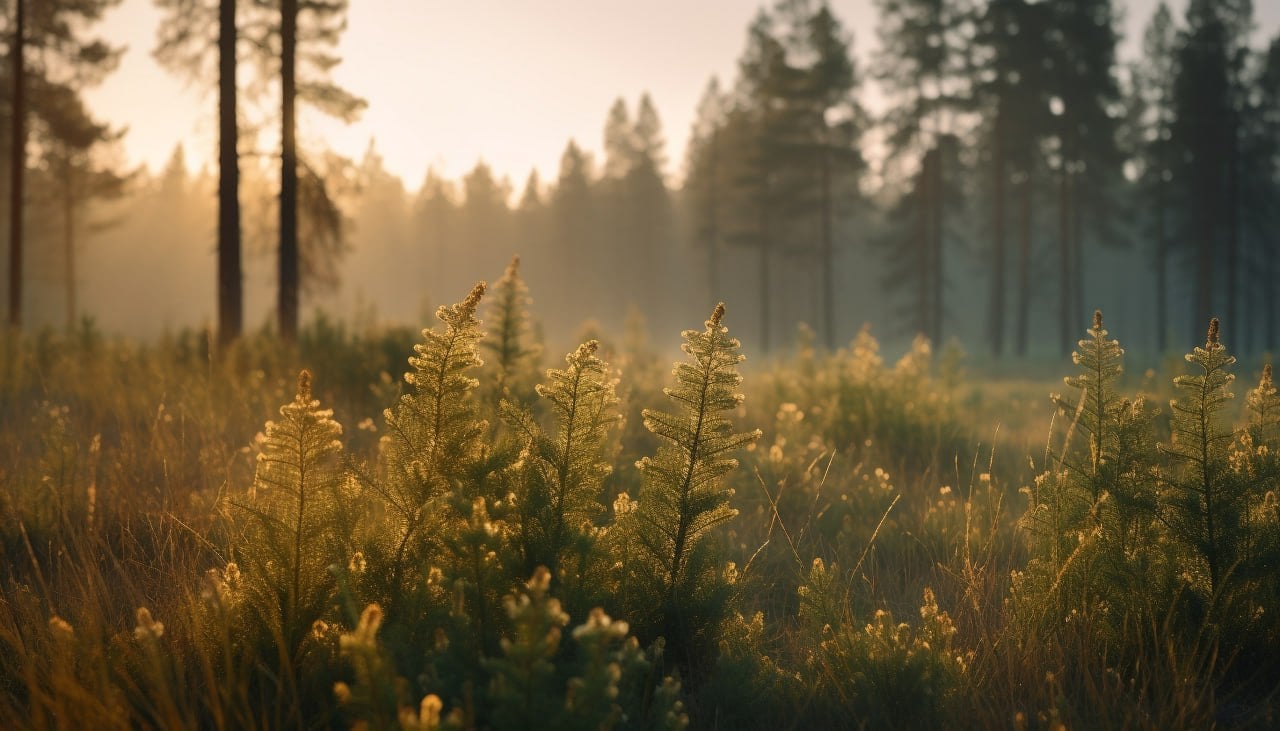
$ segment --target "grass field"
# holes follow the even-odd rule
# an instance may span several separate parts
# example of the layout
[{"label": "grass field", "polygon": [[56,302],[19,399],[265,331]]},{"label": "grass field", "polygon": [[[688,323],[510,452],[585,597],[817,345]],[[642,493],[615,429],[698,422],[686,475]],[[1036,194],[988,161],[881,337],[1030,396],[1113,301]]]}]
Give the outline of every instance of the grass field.
[{"label": "grass field", "polygon": [[0,536],[5,558],[0,610],[0,725],[6,728],[1120,728],[1274,727],[1280,673],[1280,461],[1280,399],[1260,363],[1232,363],[1215,331],[1173,372],[1120,373],[1123,356],[1098,320],[1056,378],[1014,378],[918,340],[900,359],[886,359],[867,331],[837,353],[818,352],[803,333],[791,353],[739,363],[731,310],[691,324],[676,369],[661,355],[682,341],[674,334],[601,336],[566,355],[540,351],[519,281],[511,276],[441,312],[431,329],[353,332],[323,320],[289,346],[260,333],[218,352],[200,332],[137,345],[92,332],[5,337],[0,354]]}]

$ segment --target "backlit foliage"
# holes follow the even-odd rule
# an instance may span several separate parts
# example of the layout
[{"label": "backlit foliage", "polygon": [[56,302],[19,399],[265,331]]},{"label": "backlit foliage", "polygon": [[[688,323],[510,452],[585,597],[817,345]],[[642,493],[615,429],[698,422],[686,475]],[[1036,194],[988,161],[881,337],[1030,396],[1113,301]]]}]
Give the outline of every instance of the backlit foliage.
[{"label": "backlit foliage", "polygon": [[520,519],[518,528],[526,567],[544,565],[559,573],[561,581],[571,577],[575,584],[581,579],[586,559],[592,554],[593,524],[606,511],[601,501],[602,482],[613,469],[602,453],[608,432],[620,419],[614,411],[619,401],[605,363],[596,356],[599,343],[591,339],[566,356],[566,369],[548,369],[546,382],[535,387],[538,395],[548,402],[559,429],[552,435],[544,434],[531,415],[508,404],[507,415],[524,441],[523,463],[517,468],[520,489],[516,495]]},{"label": "backlit foliage", "polygon": [[277,625],[289,643],[297,643],[332,602],[337,587],[328,566],[345,561],[356,516],[350,508],[355,495],[342,468],[341,426],[332,418],[333,410],[319,409],[320,402],[312,398],[312,374],[304,369],[299,375],[295,400],[281,407],[279,420],[267,422],[260,444],[254,485],[247,497],[231,499],[230,508],[233,526],[233,552],[238,564],[238,581],[250,595],[249,601],[267,624]]},{"label": "backlit foliage", "polygon": [[[1077,350],[1070,396],[1044,401],[1040,391],[961,374],[959,351],[917,339],[896,358],[864,329],[847,348],[824,352],[802,331],[796,351],[743,378],[741,347],[727,332],[719,306],[702,329],[688,331],[660,412],[653,352],[632,334],[611,368],[607,330],[568,353],[563,366],[540,373],[528,351],[501,369],[479,361],[523,296],[510,269],[486,330],[476,316],[484,286],[440,312],[415,349],[403,396],[390,376],[413,338],[399,331],[353,333],[323,321],[301,334],[297,353],[253,337],[211,359],[206,341],[187,335],[152,350],[85,336],[69,342],[3,338],[2,434],[39,437],[0,439],[0,543],[9,559],[0,610],[0,725],[18,728],[532,728],[609,729],[1037,726],[1177,728],[1268,725],[1276,712],[1280,539],[1277,391],[1268,367],[1235,412],[1229,397],[1232,365],[1216,326],[1190,357],[1168,420],[1149,405],[1165,394],[1153,371],[1130,393],[1121,350],[1096,317]],[[1048,450],[1022,460],[1054,413]],[[299,355],[309,366],[294,386],[286,377]],[[252,445],[248,438],[284,402]],[[311,392],[321,382],[328,409]],[[382,423],[372,417],[395,398]]]},{"label": "backlit foliage", "polygon": [[[646,476],[638,507],[622,528],[635,547],[624,570],[629,573],[630,610],[661,626],[666,634],[692,638],[710,628],[698,625],[715,621],[710,616],[684,616],[684,608],[713,604],[720,570],[704,540],[712,530],[737,515],[728,503],[733,491],[723,484],[723,477],[738,465],[734,453],[758,439],[760,431],[737,433],[726,413],[736,410],[744,397],[737,390],[742,380],[736,366],[746,358],[738,352],[740,345],[723,324],[724,304],[718,304],[703,331],[685,330],[682,349],[690,359],[674,364],[675,385],[664,390],[679,408],[675,414],[647,409],[643,413],[646,427],[663,440],[656,456],[643,458],[638,465]],[[662,614],[651,620],[654,609]]]}]

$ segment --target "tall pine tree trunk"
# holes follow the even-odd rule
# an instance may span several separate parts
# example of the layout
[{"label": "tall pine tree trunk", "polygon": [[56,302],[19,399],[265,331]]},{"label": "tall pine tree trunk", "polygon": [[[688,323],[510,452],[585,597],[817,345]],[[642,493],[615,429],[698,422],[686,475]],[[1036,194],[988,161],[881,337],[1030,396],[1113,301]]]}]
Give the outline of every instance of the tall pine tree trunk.
[{"label": "tall pine tree trunk", "polygon": [[24,57],[26,40],[25,0],[17,0],[11,47],[12,80],[13,86],[11,132],[10,207],[9,308],[9,323],[14,328],[20,328],[22,323],[23,287],[23,245],[24,187],[26,154],[26,113]]},{"label": "tall pine tree trunk", "polygon": [[1002,356],[1004,344],[1005,291],[1005,241],[1006,173],[1003,131],[1004,125],[1003,112],[997,111],[993,141],[992,169],[993,173],[992,246],[989,335],[993,356]]},{"label": "tall pine tree trunk", "polygon": [[240,336],[243,325],[240,212],[239,208],[238,133],[237,115],[236,0],[219,0],[219,178],[218,201],[218,266],[217,281],[219,342],[225,346]]},{"label": "tall pine tree trunk", "polygon": [[295,105],[296,101],[296,79],[295,75],[297,30],[298,0],[281,0],[281,37],[282,129],[281,133],[282,155],[279,214],[279,264],[278,325],[281,337],[288,341],[296,340],[298,328],[299,302],[299,254],[297,224],[297,204],[298,194]]},{"label": "tall pine tree trunk", "polygon": [[1016,334],[1016,351],[1019,356],[1026,356],[1028,347],[1031,300],[1030,264],[1032,253],[1033,194],[1030,174],[1026,173],[1019,185],[1020,202],[1018,278],[1019,276]]}]

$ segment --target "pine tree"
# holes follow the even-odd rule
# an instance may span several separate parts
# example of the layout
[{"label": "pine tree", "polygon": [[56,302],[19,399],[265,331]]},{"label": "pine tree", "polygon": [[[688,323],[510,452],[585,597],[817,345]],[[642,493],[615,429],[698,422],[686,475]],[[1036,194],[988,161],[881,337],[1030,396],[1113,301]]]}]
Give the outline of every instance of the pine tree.
[{"label": "pine tree", "polygon": [[414,371],[405,374],[405,381],[413,387],[413,393],[402,395],[396,408],[384,411],[388,435],[383,442],[383,457],[387,475],[381,490],[398,525],[392,560],[393,589],[416,545],[429,539],[420,533],[426,521],[439,518],[430,514],[434,501],[452,492],[479,459],[488,424],[477,418],[472,394],[479,382],[467,373],[482,364],[477,345],[484,336],[475,313],[486,288],[481,281],[461,303],[439,307],[436,313],[444,328],[422,330],[423,342],[414,346],[417,354],[408,360]]},{"label": "pine tree", "polygon": [[556,681],[555,659],[560,648],[563,627],[568,623],[569,617],[561,608],[558,600],[549,596],[552,575],[545,567],[539,567],[526,585],[526,590],[517,597],[507,597],[505,604],[513,629],[511,637],[501,640],[502,656],[485,661],[492,673],[491,692],[494,704],[493,720],[498,729],[529,729],[542,728],[562,710],[563,704]]},{"label": "pine tree", "polygon": [[1089,447],[1089,462],[1075,467],[1089,479],[1092,500],[1097,501],[1105,487],[1097,481],[1102,466],[1114,456],[1117,436],[1113,430],[1120,402],[1114,386],[1122,373],[1124,351],[1116,340],[1107,340],[1108,332],[1102,327],[1102,311],[1095,311],[1088,338],[1078,341],[1078,350],[1072,353],[1072,360],[1082,371],[1078,376],[1064,378],[1066,385],[1079,390],[1080,396],[1078,402],[1055,394],[1053,398],[1063,415],[1075,416],[1074,426],[1083,430],[1087,435]]},{"label": "pine tree", "polygon": [[1138,117],[1135,121],[1139,162],[1138,193],[1148,213],[1143,222],[1153,244],[1151,263],[1156,275],[1155,298],[1155,346],[1162,353],[1168,349],[1169,278],[1171,246],[1176,223],[1173,176],[1177,165],[1176,152],[1170,137],[1173,120],[1173,85],[1176,74],[1175,45],[1176,37],[1171,14],[1167,4],[1160,2],[1143,35],[1144,61],[1133,66],[1133,101]]},{"label": "pine tree", "polygon": [[1117,119],[1111,110],[1120,102],[1119,87],[1115,72],[1115,59],[1118,36],[1111,0],[1081,0],[1049,4],[1049,53],[1051,64],[1048,79],[1053,114],[1054,155],[1058,177],[1058,249],[1060,346],[1064,355],[1070,350],[1071,332],[1075,318],[1083,314],[1084,250],[1086,227],[1091,227],[1096,239],[1115,240],[1110,204],[1120,179],[1121,160],[1117,144]]},{"label": "pine tree", "polygon": [[1236,290],[1237,252],[1234,248],[1239,202],[1234,195],[1238,169],[1237,59],[1242,42],[1240,25],[1234,16],[1242,2],[1237,0],[1191,0],[1187,7],[1185,28],[1179,33],[1176,54],[1177,73],[1173,91],[1174,116],[1170,131],[1178,162],[1175,179],[1180,180],[1178,202],[1185,221],[1180,243],[1191,255],[1188,259],[1194,279],[1193,323],[1206,322],[1215,306],[1215,293],[1227,293],[1228,312],[1233,312]]},{"label": "pine tree", "polygon": [[699,641],[706,642],[716,620],[710,616],[698,616],[698,607],[713,600],[720,581],[709,539],[714,529],[737,515],[727,502],[733,491],[723,485],[723,478],[738,465],[730,454],[758,439],[760,431],[737,433],[725,413],[736,409],[744,397],[735,391],[742,380],[735,367],[746,357],[738,352],[740,345],[723,324],[724,305],[718,304],[703,331],[685,330],[682,349],[690,358],[674,366],[675,385],[665,392],[679,407],[675,414],[647,409],[643,413],[645,426],[662,440],[656,455],[639,460],[644,479],[638,507],[628,522],[638,552],[633,565],[622,567],[644,585],[630,600],[635,616],[660,620],[662,632],[674,646],[693,653]]},{"label": "pine tree", "polygon": [[1143,399],[1120,398],[1115,386],[1123,370],[1123,349],[1103,328],[1101,311],[1095,311],[1093,325],[1072,356],[1081,373],[1065,379],[1066,384],[1080,391],[1077,401],[1057,395],[1053,396],[1062,416],[1071,420],[1069,434],[1081,430],[1088,440],[1087,462],[1069,450],[1057,458],[1062,468],[1053,488],[1068,493],[1056,497],[1060,504],[1074,506],[1074,517],[1057,528],[1067,534],[1091,534],[1089,560],[1093,565],[1079,567],[1096,573],[1087,589],[1090,600],[1100,597],[1112,607],[1115,618],[1132,599],[1126,587],[1140,586],[1150,578],[1152,526],[1157,512],[1153,448],[1151,429],[1152,418]]},{"label": "pine tree", "polygon": [[553,258],[563,263],[558,274],[573,283],[574,287],[558,287],[546,299],[550,321],[575,325],[581,320],[581,308],[594,299],[594,279],[587,274],[594,270],[591,266],[597,255],[594,233],[596,229],[598,203],[593,186],[592,164],[589,156],[582,151],[574,141],[569,141],[561,157],[559,173],[549,204],[549,227]]},{"label": "pine tree", "polygon": [[[11,91],[8,112],[10,124],[8,242],[9,246],[8,321],[11,327],[21,328],[23,317],[24,258],[29,244],[24,226],[28,210],[27,171],[52,164],[38,155],[48,156],[51,148],[86,150],[99,143],[110,140],[115,133],[93,120],[87,113],[78,95],[85,85],[97,83],[117,66],[121,51],[98,38],[84,38],[84,31],[120,0],[16,0],[8,45]],[[40,143],[34,151],[27,148],[33,136]],[[40,57],[37,63],[29,62],[32,55]]]},{"label": "pine tree", "polygon": [[544,435],[529,416],[508,405],[506,412],[527,442],[521,493],[517,495],[521,517],[518,529],[524,534],[525,566],[547,565],[562,580],[580,581],[585,559],[590,553],[591,524],[605,511],[600,501],[603,479],[613,470],[602,454],[609,429],[620,421],[615,410],[619,402],[605,363],[595,355],[599,343],[592,339],[565,357],[567,368],[548,370],[546,383],[537,385],[537,394],[548,402],[559,426],[554,438]]},{"label": "pine tree", "polygon": [[1008,306],[1006,302],[1008,243],[1012,238],[1016,243],[1016,283],[1013,307],[1015,317],[1012,327],[1015,353],[1025,355],[1029,343],[1032,288],[1035,184],[1039,171],[1040,147],[1049,130],[1049,109],[1044,55],[1045,35],[1048,31],[1048,5],[1020,0],[992,0],[978,19],[976,41],[985,50],[986,63],[977,66],[976,99],[986,111],[987,154],[991,167],[991,200],[990,313],[989,330],[993,354],[1003,354]]},{"label": "pine tree", "polygon": [[514,256],[501,277],[494,285],[494,293],[487,320],[492,323],[490,333],[480,345],[493,355],[490,361],[493,375],[490,380],[493,398],[488,401],[496,405],[501,399],[511,399],[521,404],[527,397],[521,378],[530,370],[540,354],[540,349],[533,340],[533,325],[528,310],[531,303],[527,287],[519,273],[520,257]]},{"label": "pine tree", "polygon": [[726,185],[723,143],[723,128],[727,122],[729,101],[721,91],[718,80],[714,76],[708,83],[699,102],[696,116],[686,148],[685,177],[682,196],[688,228],[687,233],[693,248],[706,249],[706,295],[716,302],[722,287],[719,279],[722,267],[720,261],[723,233],[725,228],[724,215]]},{"label": "pine tree", "polygon": [[320,402],[312,398],[312,375],[304,369],[299,375],[296,399],[280,408],[280,420],[267,422],[261,444],[253,490],[246,502],[232,501],[232,516],[236,530],[235,552],[245,581],[253,590],[258,610],[269,626],[277,622],[289,649],[295,647],[317,618],[327,611],[337,586],[329,570],[330,564],[346,565],[346,543],[354,526],[356,513],[351,509],[352,494],[342,467],[341,426],[332,419],[332,410],[319,408]]},{"label": "pine tree", "polygon": [[1174,384],[1186,397],[1170,402],[1173,418],[1171,442],[1159,448],[1182,464],[1182,469],[1168,479],[1169,522],[1172,526],[1171,537],[1186,548],[1198,579],[1207,579],[1208,597],[1216,597],[1229,573],[1234,569],[1240,545],[1246,485],[1232,475],[1228,467],[1227,452],[1234,435],[1224,415],[1225,404],[1234,397],[1229,388],[1235,377],[1229,370],[1236,360],[1220,341],[1219,321],[1215,317],[1210,323],[1205,345],[1194,349],[1186,358],[1199,372],[1174,378]]},{"label": "pine tree", "polygon": [[[297,338],[300,294],[302,288],[299,240],[299,157],[297,147],[296,102],[300,99],[311,102],[320,110],[346,121],[352,121],[366,105],[365,101],[338,87],[324,78],[340,59],[323,50],[323,46],[335,46],[346,23],[347,0],[303,4],[296,0],[278,0],[280,18],[278,27],[281,116],[281,162],[279,224],[277,315],[279,334],[288,342]],[[299,80],[297,64],[299,58],[310,63],[317,78]],[[310,23],[299,28],[300,12],[303,6],[309,11],[306,17]],[[299,41],[305,42],[300,52]]]},{"label": "pine tree", "polygon": [[1273,380],[1273,368],[1271,363],[1266,363],[1258,386],[1250,391],[1245,404],[1251,413],[1251,425],[1257,433],[1253,440],[1274,451],[1280,443],[1280,393]]},{"label": "pine tree", "polygon": [[873,74],[882,84],[893,103],[884,120],[888,129],[889,163],[895,162],[905,153],[920,160],[921,179],[915,195],[920,211],[914,215],[921,223],[910,234],[918,239],[914,245],[923,255],[918,263],[922,309],[927,315],[922,332],[936,344],[942,341],[945,285],[945,254],[950,233],[946,214],[953,195],[951,164],[955,159],[958,125],[970,97],[964,48],[973,40],[972,12],[968,2],[937,0],[878,0],[880,49],[873,62]]}]

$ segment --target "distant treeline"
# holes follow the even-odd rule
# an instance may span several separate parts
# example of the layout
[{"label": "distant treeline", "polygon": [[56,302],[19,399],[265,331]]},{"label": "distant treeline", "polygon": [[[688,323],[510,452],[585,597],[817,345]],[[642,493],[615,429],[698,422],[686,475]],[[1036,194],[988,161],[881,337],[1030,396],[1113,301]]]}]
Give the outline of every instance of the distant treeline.
[{"label": "distant treeline", "polygon": [[[415,191],[387,171],[374,144],[359,162],[323,153],[304,154],[298,197],[303,306],[353,318],[422,322],[426,306],[455,300],[470,280],[495,278],[514,253],[538,298],[532,309],[554,340],[567,342],[588,313],[615,327],[635,308],[655,327],[669,328],[719,300],[735,302],[748,349],[783,347],[803,320],[830,346],[845,342],[867,321],[892,342],[923,333],[938,343],[957,336],[969,350],[999,355],[1057,351],[1073,344],[1075,325],[1100,306],[1147,334],[1129,341],[1137,350],[1173,351],[1194,340],[1211,314],[1234,324],[1233,342],[1245,352],[1275,349],[1280,333],[1274,291],[1280,268],[1280,36],[1264,47],[1252,45],[1252,7],[1247,0],[1189,0],[1180,19],[1162,2],[1146,26],[1140,61],[1122,65],[1117,58],[1121,5],[1105,0],[1050,3],[1021,0],[879,0],[879,45],[867,69],[857,64],[850,34],[826,3],[792,0],[759,12],[749,28],[734,80],[708,83],[682,162],[668,161],[658,112],[647,94],[631,105],[620,99],[607,112],[598,159],[571,140],[554,180],[509,181],[480,162],[460,181],[430,171]],[[114,200],[85,193],[91,212],[66,225],[56,215],[32,214],[31,311],[43,322],[61,322],[75,306],[108,329],[142,334],[213,321],[216,176],[191,173],[177,156],[160,175],[134,174]],[[241,156],[247,325],[265,322],[273,295],[276,179],[270,158]],[[36,158],[28,206],[56,211],[57,169]],[[68,225],[86,228],[80,267],[66,263]],[[873,81],[885,103],[874,115],[864,105]],[[82,283],[83,296],[69,300],[68,280]]]}]

